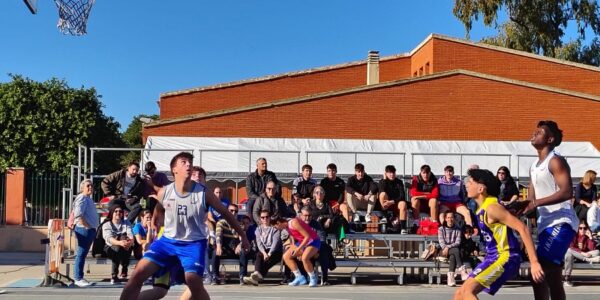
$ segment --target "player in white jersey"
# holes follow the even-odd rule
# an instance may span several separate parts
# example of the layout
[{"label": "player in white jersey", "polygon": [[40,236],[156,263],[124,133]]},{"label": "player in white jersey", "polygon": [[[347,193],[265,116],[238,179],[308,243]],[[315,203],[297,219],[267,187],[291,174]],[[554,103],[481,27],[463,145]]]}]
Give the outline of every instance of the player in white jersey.
[{"label": "player in white jersey", "polygon": [[209,205],[213,207],[229,222],[239,235],[242,240],[242,247],[246,252],[250,247],[245,233],[235,218],[220,202],[212,193],[207,193],[204,185],[191,181],[192,161],[193,157],[190,153],[181,152],[172,158],[170,166],[174,177],[174,182],[162,188],[158,193],[158,198],[165,211],[164,224],[164,232],[162,238],[154,242],[136,267],[131,277],[123,289],[120,300],[137,299],[144,281],[160,269],[167,270],[175,264],[180,263],[185,271],[185,281],[191,292],[192,299],[211,299],[203,285],[203,276],[205,265],[205,254],[207,243],[207,229],[205,223]]},{"label": "player in white jersey", "polygon": [[540,121],[531,139],[531,143],[538,153],[538,158],[530,168],[530,181],[528,189],[528,197],[531,201],[529,205],[525,210],[525,214],[537,209],[538,217],[537,225],[538,231],[538,237],[537,254],[545,274],[545,280],[539,283],[532,281],[535,300],[561,300],[566,298],[562,282],[562,268],[565,254],[576,233],[576,229],[579,223],[570,200],[572,196],[572,182],[569,165],[563,157],[554,152],[554,148],[562,143],[562,133],[555,121]]}]

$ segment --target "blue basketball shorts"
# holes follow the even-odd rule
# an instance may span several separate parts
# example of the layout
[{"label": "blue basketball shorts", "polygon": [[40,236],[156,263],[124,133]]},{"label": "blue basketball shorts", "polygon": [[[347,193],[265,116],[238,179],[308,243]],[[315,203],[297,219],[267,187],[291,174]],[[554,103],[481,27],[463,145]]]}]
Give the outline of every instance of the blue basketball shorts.
[{"label": "blue basketball shorts", "polygon": [[174,240],[166,238],[164,236],[152,243],[149,250],[145,253],[143,258],[152,261],[164,269],[170,269],[175,265],[180,263],[186,273],[196,273],[201,276],[203,276],[205,265],[205,253],[207,249],[207,239],[191,242]]}]

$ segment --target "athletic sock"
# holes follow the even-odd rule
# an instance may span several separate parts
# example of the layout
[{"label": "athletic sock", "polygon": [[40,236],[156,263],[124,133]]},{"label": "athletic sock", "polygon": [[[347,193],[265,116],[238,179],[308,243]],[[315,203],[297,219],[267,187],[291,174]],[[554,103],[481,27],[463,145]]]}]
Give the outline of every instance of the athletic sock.
[{"label": "athletic sock", "polygon": [[312,273],[308,273],[309,277],[311,280],[316,279],[316,273],[313,271]]},{"label": "athletic sock", "polygon": [[293,273],[296,279],[297,278],[298,278],[302,276],[301,272],[298,270],[294,271],[293,272]]}]

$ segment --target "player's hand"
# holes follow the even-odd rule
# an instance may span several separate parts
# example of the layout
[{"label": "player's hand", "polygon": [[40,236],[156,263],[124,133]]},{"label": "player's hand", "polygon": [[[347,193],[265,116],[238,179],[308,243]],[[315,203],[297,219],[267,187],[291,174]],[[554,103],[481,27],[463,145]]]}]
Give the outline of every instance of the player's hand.
[{"label": "player's hand", "polygon": [[530,272],[534,282],[539,283],[543,281],[545,276],[541,266],[538,261],[534,263],[531,263],[531,264]]},{"label": "player's hand", "polygon": [[535,210],[536,206],[535,207],[535,202],[531,199],[527,199],[530,200],[528,205],[521,213],[521,215],[526,215]]},{"label": "player's hand", "polygon": [[222,246],[219,244],[218,243],[215,251],[215,253],[217,256],[221,256],[222,254]]}]

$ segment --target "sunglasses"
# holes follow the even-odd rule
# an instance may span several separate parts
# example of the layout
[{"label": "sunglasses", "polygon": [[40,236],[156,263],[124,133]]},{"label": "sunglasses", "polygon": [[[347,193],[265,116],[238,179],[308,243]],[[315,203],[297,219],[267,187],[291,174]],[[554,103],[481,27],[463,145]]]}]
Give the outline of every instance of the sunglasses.
[{"label": "sunglasses", "polygon": [[579,230],[585,230],[588,228],[584,227],[579,227]]}]

